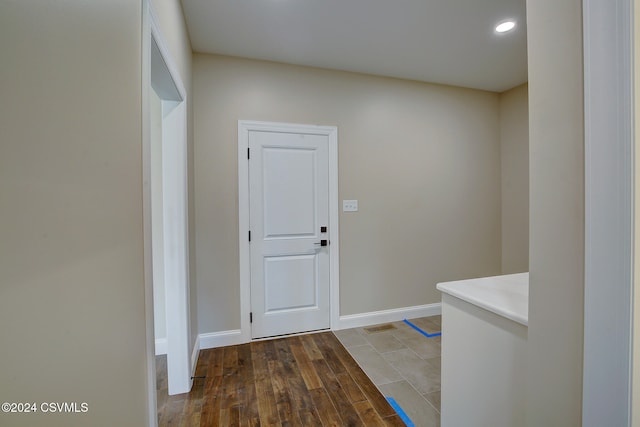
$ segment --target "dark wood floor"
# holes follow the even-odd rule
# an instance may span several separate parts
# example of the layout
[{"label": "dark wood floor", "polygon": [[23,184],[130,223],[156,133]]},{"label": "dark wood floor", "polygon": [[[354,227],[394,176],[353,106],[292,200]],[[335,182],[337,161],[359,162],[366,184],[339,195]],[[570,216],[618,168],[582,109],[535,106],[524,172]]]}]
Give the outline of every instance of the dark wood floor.
[{"label": "dark wood floor", "polygon": [[[166,397],[166,374],[158,379],[159,426],[381,426],[404,426],[403,422],[374,385],[331,332],[326,332],[201,351],[195,376],[207,376],[204,380],[196,380],[191,393]],[[166,369],[166,359],[159,359],[159,370]]]}]

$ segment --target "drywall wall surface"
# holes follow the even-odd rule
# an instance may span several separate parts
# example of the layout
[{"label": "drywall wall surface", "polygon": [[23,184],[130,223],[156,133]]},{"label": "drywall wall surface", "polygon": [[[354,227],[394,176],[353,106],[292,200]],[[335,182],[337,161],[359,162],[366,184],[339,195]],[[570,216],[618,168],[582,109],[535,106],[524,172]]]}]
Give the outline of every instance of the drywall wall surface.
[{"label": "drywall wall surface", "polygon": [[[0,1],[0,51],[3,57],[0,73],[3,97],[0,107],[0,323],[0,402],[35,402],[38,413],[24,414],[0,413],[1,426],[143,426],[148,424],[142,203],[141,40],[142,31],[141,2],[126,0],[69,0],[62,2],[28,1]],[[80,412],[48,414],[50,403],[71,403]]]},{"label": "drywall wall surface", "polygon": [[531,427],[547,426],[568,427],[581,425],[584,291],[584,134],[583,111],[582,2],[578,0],[536,0],[527,2],[529,77],[530,229],[530,273],[527,425]]},{"label": "drywall wall surface", "polygon": [[508,274],[528,271],[529,253],[529,151],[528,106],[528,85],[524,84],[515,88],[500,94],[500,136],[501,158],[501,201],[502,243],[501,247],[502,257],[502,274]]},{"label": "drywall wall surface", "polygon": [[254,120],[338,126],[339,153],[339,198],[359,200],[359,212],[340,213],[340,314],[344,315],[441,302],[435,284],[441,281],[500,274],[500,188],[499,95],[494,93],[288,65],[218,56],[194,54],[196,221],[199,329],[201,333],[239,329],[237,120]]},{"label": "drywall wall surface", "polygon": [[164,40],[186,88],[190,87],[191,78],[192,54],[190,42],[183,13],[181,4],[179,0],[150,0],[151,8]]}]

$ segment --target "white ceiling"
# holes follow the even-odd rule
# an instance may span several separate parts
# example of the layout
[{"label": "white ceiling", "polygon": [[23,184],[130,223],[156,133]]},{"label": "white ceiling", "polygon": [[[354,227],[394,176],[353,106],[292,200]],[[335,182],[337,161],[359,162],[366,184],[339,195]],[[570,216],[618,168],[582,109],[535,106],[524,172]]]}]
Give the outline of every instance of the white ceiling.
[{"label": "white ceiling", "polygon": [[[182,0],[193,51],[212,53],[415,80],[502,92],[527,81],[526,24],[525,0]],[[508,18],[514,19],[518,22],[515,31],[500,35],[494,32],[495,24]]]}]

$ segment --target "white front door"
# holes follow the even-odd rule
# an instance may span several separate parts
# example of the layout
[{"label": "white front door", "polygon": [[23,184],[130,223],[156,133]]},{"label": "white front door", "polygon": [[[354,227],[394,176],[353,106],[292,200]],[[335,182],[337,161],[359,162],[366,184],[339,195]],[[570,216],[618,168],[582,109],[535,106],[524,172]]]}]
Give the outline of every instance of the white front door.
[{"label": "white front door", "polygon": [[296,133],[250,130],[249,135],[250,250],[252,339],[329,328],[330,324],[329,297],[329,194],[328,136],[309,133]]}]

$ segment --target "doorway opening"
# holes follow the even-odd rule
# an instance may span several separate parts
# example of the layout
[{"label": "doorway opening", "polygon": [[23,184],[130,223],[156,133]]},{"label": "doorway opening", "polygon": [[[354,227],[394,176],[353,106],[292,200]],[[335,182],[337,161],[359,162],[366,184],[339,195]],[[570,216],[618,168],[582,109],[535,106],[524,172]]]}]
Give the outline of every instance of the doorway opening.
[{"label": "doorway opening", "polygon": [[147,366],[149,401],[149,417],[153,426],[157,421],[156,370],[155,355],[166,354],[166,394],[171,395],[189,392],[192,385],[192,371],[195,364],[190,349],[190,337],[188,221],[187,147],[186,128],[187,112],[186,91],[169,54],[153,15],[150,5],[145,1],[143,51],[143,181],[145,248],[145,288],[147,335]]},{"label": "doorway opening", "polygon": [[191,388],[188,341],[188,281],[187,204],[185,116],[186,112],[184,92],[179,90],[174,77],[169,70],[157,40],[157,35],[152,33],[151,48],[151,80],[150,113],[159,113],[159,116],[151,117],[151,193],[152,253],[154,300],[154,322],[156,333],[156,354],[165,353],[167,358],[168,391],[170,395],[188,392]]}]

